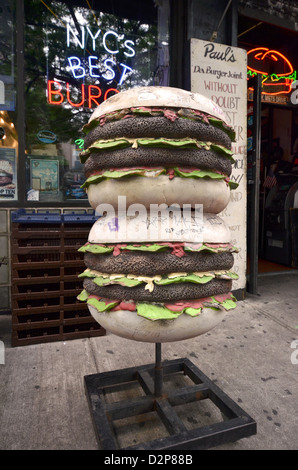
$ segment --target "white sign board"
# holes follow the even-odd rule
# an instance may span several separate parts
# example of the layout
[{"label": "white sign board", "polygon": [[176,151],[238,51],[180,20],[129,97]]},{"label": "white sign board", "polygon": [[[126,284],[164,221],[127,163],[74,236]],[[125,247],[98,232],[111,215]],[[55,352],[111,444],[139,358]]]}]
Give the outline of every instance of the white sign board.
[{"label": "white sign board", "polygon": [[247,149],[247,70],[246,51],[239,48],[191,38],[191,91],[205,96],[213,100],[224,111],[227,118],[227,123],[234,127],[236,134],[236,140],[232,146],[235,161],[232,172],[231,179],[239,184],[237,189],[231,191],[231,199],[226,209],[219,215],[229,227],[231,232],[232,243],[239,248],[239,253],[235,254],[234,270],[240,278],[233,282],[233,290],[245,289],[246,285],[246,181],[247,161],[246,157]]}]

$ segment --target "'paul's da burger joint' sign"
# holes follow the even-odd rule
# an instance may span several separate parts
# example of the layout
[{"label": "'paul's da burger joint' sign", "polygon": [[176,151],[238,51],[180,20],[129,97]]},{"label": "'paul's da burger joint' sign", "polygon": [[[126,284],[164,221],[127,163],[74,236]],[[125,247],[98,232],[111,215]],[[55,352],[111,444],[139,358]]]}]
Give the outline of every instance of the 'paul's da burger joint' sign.
[{"label": "'paul's da burger joint' sign", "polygon": [[224,211],[220,214],[229,227],[232,235],[232,243],[238,247],[239,252],[234,254],[235,260],[234,269],[240,278],[234,282],[234,289],[245,289],[246,283],[246,178],[247,162],[246,157],[247,147],[247,54],[245,50],[238,48],[196,39],[191,39],[191,92],[200,93],[215,102],[225,113],[228,123],[234,128],[236,136],[232,146],[234,160],[231,180],[239,184],[238,188],[232,192],[230,202]]}]

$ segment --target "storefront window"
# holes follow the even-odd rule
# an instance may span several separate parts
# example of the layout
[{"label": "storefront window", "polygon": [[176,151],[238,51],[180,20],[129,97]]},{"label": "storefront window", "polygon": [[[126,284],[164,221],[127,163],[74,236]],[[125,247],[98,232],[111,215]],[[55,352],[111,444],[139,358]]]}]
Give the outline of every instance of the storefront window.
[{"label": "storefront window", "polygon": [[93,110],[104,100],[123,89],[139,86],[160,84],[160,69],[158,61],[157,9],[153,2],[147,2],[148,18],[137,15],[137,8],[140,12],[144,2],[138,0],[106,2],[102,1],[55,1],[25,0],[25,99],[26,121],[26,180],[27,200],[46,202],[59,202],[87,199],[85,193],[81,188],[84,178],[83,169],[79,157],[84,136],[81,128],[88,120]]},{"label": "storefront window", "polygon": [[17,200],[18,196],[17,187],[17,169],[18,141],[16,129],[15,97],[14,64],[14,42],[13,19],[13,2],[10,0],[1,1],[0,16],[0,22],[1,26],[0,31],[0,202],[4,202]]}]

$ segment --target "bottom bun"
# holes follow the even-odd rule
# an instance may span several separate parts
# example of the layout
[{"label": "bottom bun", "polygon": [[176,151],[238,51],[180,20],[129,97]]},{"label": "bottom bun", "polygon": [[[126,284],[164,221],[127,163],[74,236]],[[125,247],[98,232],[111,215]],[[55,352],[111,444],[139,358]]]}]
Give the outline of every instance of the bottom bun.
[{"label": "bottom bun", "polygon": [[133,311],[121,310],[106,312],[100,312],[92,306],[88,305],[89,310],[94,319],[104,328],[108,331],[118,336],[137,341],[156,343],[178,341],[192,338],[205,333],[213,328],[222,321],[226,313],[224,309],[203,308],[200,314],[196,317],[192,317],[186,314],[182,314],[174,320],[149,320],[138,315]]},{"label": "bottom bun", "polygon": [[157,177],[140,177],[134,176],[118,179],[107,179],[97,184],[91,184],[87,191],[89,203],[94,210],[101,212],[100,205],[107,203],[111,204],[114,208],[118,208],[118,199],[119,195],[125,196],[127,208],[134,204],[141,204],[148,208],[153,204],[159,204],[164,203],[170,206],[177,203],[181,207],[185,204],[191,204],[193,208],[195,204],[202,204],[205,213],[210,213],[217,214],[224,210],[229,202],[230,198],[230,189],[228,184],[223,180],[216,180],[200,178],[182,178],[178,177],[171,180],[165,175],[161,175]]}]

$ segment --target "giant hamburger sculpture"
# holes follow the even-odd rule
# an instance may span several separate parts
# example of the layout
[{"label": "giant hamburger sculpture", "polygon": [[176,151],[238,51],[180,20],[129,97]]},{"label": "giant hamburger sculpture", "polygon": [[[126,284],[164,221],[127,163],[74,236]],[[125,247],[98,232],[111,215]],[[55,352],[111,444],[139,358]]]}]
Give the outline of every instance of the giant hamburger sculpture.
[{"label": "giant hamburger sculpture", "polygon": [[[88,242],[79,250],[84,252],[86,269],[81,275],[84,288],[78,299],[87,302],[92,316],[106,329],[120,336],[140,341],[159,343],[187,339],[204,333],[221,321],[226,312],[237,305],[231,292],[233,279],[238,277],[231,271],[234,262],[233,253],[236,249],[231,245],[229,229],[217,214],[227,206],[233,184],[230,180],[232,161],[231,143],[235,132],[227,125],[223,112],[211,101],[201,95],[170,87],[141,87],[122,92],[108,99],[95,110],[86,126],[85,150],[80,155],[85,168],[86,180],[84,184],[90,204],[101,215],[89,233]],[[152,239],[152,218],[149,210],[134,226],[129,215],[117,213],[119,197],[125,197],[126,209],[140,205],[148,210],[154,205],[173,208],[166,217],[158,216],[155,221],[157,237]],[[200,228],[192,214],[188,221],[188,230],[182,230],[187,217],[178,207],[196,208],[199,204],[204,208]],[[98,210],[111,207],[116,211],[111,213]]]}]

